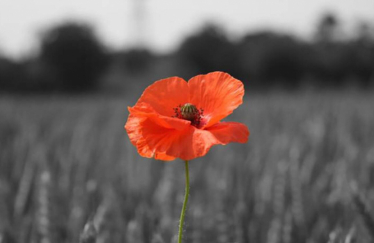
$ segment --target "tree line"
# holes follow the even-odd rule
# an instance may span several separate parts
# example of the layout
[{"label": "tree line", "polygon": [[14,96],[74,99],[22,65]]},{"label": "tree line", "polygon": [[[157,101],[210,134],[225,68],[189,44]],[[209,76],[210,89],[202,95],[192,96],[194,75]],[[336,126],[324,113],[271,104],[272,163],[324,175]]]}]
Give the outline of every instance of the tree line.
[{"label": "tree line", "polygon": [[[185,39],[177,50],[166,56],[178,65],[173,66],[174,74],[182,73],[187,78],[200,73],[206,73],[217,70],[225,71],[242,80],[253,88],[264,89],[274,88],[297,89],[307,86],[312,86],[318,88],[339,88],[349,86],[368,88],[374,86],[374,35],[371,25],[363,23],[358,27],[356,33],[348,38],[342,38],[339,33],[341,25],[336,17],[332,14],[327,14],[319,20],[313,40],[305,40],[288,34],[269,31],[264,31],[246,34],[238,40],[231,40],[226,32],[217,25],[208,25]],[[16,61],[0,56],[0,91],[19,92],[78,92],[95,90],[99,89],[104,75],[112,72],[113,66],[125,70],[128,76],[141,75],[147,72],[152,72],[149,67],[165,58],[165,55],[157,55],[146,49],[135,49],[124,51],[110,52],[101,42],[90,25],[70,22],[49,28],[42,36],[40,43],[40,50],[37,55]]]}]

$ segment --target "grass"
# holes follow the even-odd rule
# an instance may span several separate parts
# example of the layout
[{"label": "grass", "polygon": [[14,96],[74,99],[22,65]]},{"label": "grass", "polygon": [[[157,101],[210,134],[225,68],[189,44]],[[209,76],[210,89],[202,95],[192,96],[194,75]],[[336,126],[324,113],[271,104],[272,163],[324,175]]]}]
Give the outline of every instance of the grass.
[{"label": "grass", "polygon": [[[287,94],[274,92],[267,94],[251,94],[245,98],[245,103],[227,119],[248,124],[252,133],[248,144],[234,144],[213,147],[206,157],[190,161],[191,192],[183,241],[194,243],[236,243],[259,242],[277,243],[302,242],[354,242],[370,242],[372,233],[366,226],[372,221],[370,205],[374,199],[373,187],[374,179],[374,96],[370,93],[340,92]],[[184,165],[182,160],[165,163],[140,157],[129,141],[123,128],[127,115],[126,106],[134,104],[137,98],[136,97],[114,98],[92,96],[78,97],[24,97],[2,96],[0,102],[0,242],[85,242],[94,242],[86,232],[95,236],[97,242],[161,243],[176,242],[178,222],[184,191]],[[352,183],[356,189],[352,192]]]}]

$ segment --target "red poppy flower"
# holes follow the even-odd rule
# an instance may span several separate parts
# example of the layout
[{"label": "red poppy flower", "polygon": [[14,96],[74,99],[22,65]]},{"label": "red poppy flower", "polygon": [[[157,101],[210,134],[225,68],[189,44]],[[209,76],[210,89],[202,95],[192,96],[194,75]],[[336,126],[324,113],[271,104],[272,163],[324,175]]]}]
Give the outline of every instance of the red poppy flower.
[{"label": "red poppy flower", "polygon": [[184,160],[190,160],[205,155],[213,145],[220,144],[224,145],[233,142],[246,143],[250,132],[245,125],[237,122],[220,122],[242,103],[244,88],[242,82],[223,72],[214,72],[204,75],[199,75],[192,78],[187,82],[180,77],[173,77],[157,81],[146,89],[134,107],[128,107],[130,113],[125,128],[132,144],[137,147],[139,154],[145,157],[168,161],[177,158]]}]

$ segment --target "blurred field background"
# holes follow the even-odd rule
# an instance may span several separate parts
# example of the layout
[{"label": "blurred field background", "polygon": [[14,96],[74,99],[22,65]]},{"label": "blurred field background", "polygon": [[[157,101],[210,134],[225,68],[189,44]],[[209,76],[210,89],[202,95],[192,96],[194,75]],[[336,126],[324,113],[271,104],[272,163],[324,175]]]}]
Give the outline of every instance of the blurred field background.
[{"label": "blurred field background", "polygon": [[[359,193],[368,206],[373,199],[374,117],[372,106],[374,99],[373,93],[339,92],[302,93],[290,95],[276,93],[256,95],[249,91],[242,106],[228,119],[247,123],[252,131],[249,143],[213,147],[206,157],[191,161],[191,195],[187,213],[186,242],[328,242],[331,233],[343,238],[348,235],[355,238],[360,242],[371,242],[370,234],[354,205],[355,194]],[[27,97],[3,96],[0,100],[1,119],[0,124],[1,141],[0,166],[0,222],[1,242],[78,242],[78,237],[87,221],[92,220],[97,232],[97,242],[170,242],[176,233],[184,189],[184,167],[182,161],[178,160],[168,163],[141,158],[129,141],[122,127],[127,116],[126,105],[135,101],[121,97],[111,98],[104,96],[66,97],[39,97],[31,100]]]},{"label": "blurred field background", "polygon": [[183,242],[200,243],[246,243],[250,242],[283,243],[346,243],[374,241],[374,213],[371,207],[374,200],[374,28],[373,22],[363,19],[349,25],[332,11],[327,11],[317,17],[309,39],[282,30],[266,29],[243,31],[239,37],[233,38],[229,29],[216,22],[205,23],[185,37],[176,49],[162,53],[152,50],[139,39],[137,45],[127,48],[116,49],[106,45],[96,33],[95,25],[89,22],[70,20],[51,25],[41,31],[38,47],[26,55],[13,57],[0,51],[0,243],[52,242],[95,242],[81,239],[91,234],[97,242],[160,243],[175,242],[184,191],[184,166],[181,160],[166,163],[140,157],[129,141],[123,127],[128,116],[127,107],[133,105],[146,87],[158,79],[179,75],[187,80],[196,75],[218,70],[227,72],[244,82],[246,91],[244,102],[227,120],[242,122],[249,126],[251,133],[248,144],[233,144],[213,147],[206,157],[190,161],[191,192]]}]

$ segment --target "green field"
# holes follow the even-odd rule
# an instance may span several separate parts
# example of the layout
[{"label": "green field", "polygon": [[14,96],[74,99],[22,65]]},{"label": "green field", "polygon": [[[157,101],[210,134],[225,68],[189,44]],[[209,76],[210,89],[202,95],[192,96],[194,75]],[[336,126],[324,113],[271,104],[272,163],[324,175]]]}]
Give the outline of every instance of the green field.
[{"label": "green field", "polygon": [[[367,226],[352,201],[356,190],[367,205],[374,205],[374,93],[342,92],[283,93],[274,92],[266,94],[247,94],[244,104],[226,119],[247,124],[252,132],[248,144],[234,144],[213,147],[206,157],[190,161],[191,191],[183,242],[196,243],[272,243],[333,242],[354,237],[360,242],[372,242]],[[86,222],[91,219],[97,230],[97,242],[160,243],[176,242],[175,238],[184,191],[184,163],[179,160],[167,163],[140,157],[130,142],[123,128],[128,113],[126,107],[135,103],[136,98],[98,96],[72,97],[52,96],[19,97],[1,95],[0,100],[0,243],[15,242],[79,242],[79,237]],[[368,211],[365,218],[370,219]]]}]

